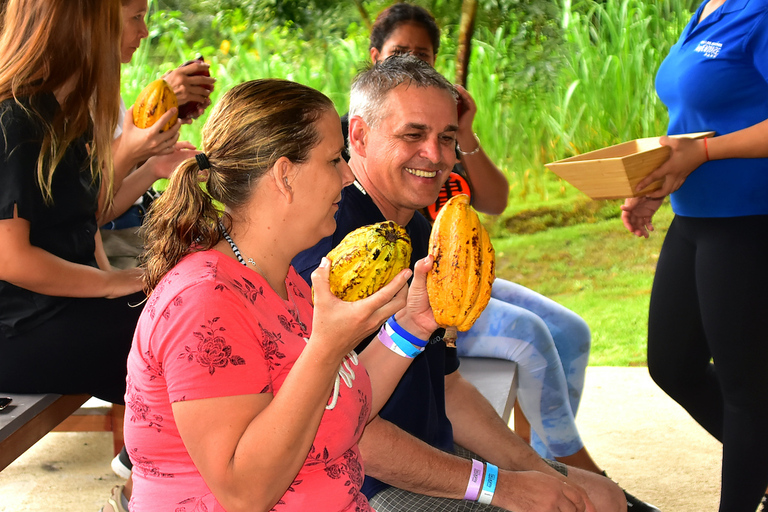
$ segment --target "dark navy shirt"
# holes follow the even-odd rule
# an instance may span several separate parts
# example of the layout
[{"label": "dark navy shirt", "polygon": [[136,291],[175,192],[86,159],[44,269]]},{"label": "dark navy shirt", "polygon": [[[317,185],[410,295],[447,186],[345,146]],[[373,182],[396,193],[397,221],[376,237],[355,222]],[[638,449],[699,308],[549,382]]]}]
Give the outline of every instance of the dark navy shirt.
[{"label": "dark navy shirt", "polygon": [[[430,445],[446,451],[453,452],[453,431],[445,410],[445,376],[457,370],[459,365],[456,349],[447,349],[442,339],[442,329],[434,334],[424,352],[415,358],[379,415]],[[320,260],[350,232],[359,227],[387,220],[370,198],[353,184],[344,189],[336,217],[337,229],[333,235],[322,240],[315,246],[302,252],[293,260],[292,265],[309,284],[311,272],[319,265]],[[411,265],[428,254],[428,242],[431,228],[427,220],[418,211],[405,228],[411,238],[413,248]],[[371,477],[366,477],[362,491],[369,498],[389,486]],[[358,353],[370,342],[370,338],[356,348]]]},{"label": "dark navy shirt", "polygon": [[[722,135],[743,129],[768,119],[768,0],[728,0],[700,23],[699,19],[706,2],[701,5],[660,67],[656,79],[657,93],[669,110],[669,134],[713,131]],[[755,159],[726,159],[707,162],[690,174],[680,189],[670,196],[675,214],[694,217],[729,217],[762,214],[768,214],[768,158]]]}]

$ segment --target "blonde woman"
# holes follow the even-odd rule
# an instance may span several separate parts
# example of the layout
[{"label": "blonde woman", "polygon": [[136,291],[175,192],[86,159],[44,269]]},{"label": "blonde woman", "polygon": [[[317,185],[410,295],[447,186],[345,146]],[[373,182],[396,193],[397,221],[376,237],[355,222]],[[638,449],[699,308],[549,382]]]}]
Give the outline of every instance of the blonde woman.
[{"label": "blonde woman", "polygon": [[0,388],[13,393],[87,393],[117,404],[123,401],[126,358],[139,309],[131,306],[142,301],[140,271],[112,271],[96,263],[105,261],[98,245],[97,219],[100,190],[107,203],[112,200],[112,139],[118,116],[119,82],[120,0],[7,0],[0,38],[0,235],[0,343],[4,348],[0,364]]}]

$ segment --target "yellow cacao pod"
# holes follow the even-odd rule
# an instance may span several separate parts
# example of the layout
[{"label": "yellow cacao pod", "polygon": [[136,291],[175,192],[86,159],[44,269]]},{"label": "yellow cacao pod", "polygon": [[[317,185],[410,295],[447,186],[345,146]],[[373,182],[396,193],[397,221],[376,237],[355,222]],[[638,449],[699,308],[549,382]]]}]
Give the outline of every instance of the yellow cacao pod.
[{"label": "yellow cacao pod", "polygon": [[[160,117],[170,109],[178,106],[177,97],[167,82],[162,79],[159,79],[152,82],[141,91],[133,107],[133,116],[134,124],[140,128],[147,128],[155,124]],[[163,126],[162,131],[170,129],[177,121],[178,115],[171,118],[165,126]]]},{"label": "yellow cacao pod", "polygon": [[370,296],[387,284],[401,271],[410,266],[412,248],[409,236],[404,228],[391,221],[387,221],[361,227],[347,234],[344,238],[327,256],[331,262],[330,267],[330,290],[340,299],[351,302]]},{"label": "yellow cacao pod", "polygon": [[472,326],[490,301],[491,286],[495,278],[495,253],[488,234],[469,202],[469,197],[463,193],[451,198],[440,210],[433,225],[430,237],[429,251],[434,257],[434,264],[427,276],[427,288],[430,303],[437,323],[446,329],[445,341],[447,346],[455,346],[456,331],[466,331]]}]

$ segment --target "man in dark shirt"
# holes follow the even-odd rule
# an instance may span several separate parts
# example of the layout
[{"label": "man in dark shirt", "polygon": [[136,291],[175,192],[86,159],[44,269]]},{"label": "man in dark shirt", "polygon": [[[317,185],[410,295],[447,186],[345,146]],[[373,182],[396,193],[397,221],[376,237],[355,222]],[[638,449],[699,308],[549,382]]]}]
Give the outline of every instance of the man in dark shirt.
[{"label": "man in dark shirt", "polygon": [[[603,476],[544,460],[508,428],[485,398],[460,375],[456,350],[446,348],[438,330],[423,353],[416,357],[385,407],[367,427],[360,443],[367,475],[363,490],[379,512],[406,510],[456,510],[501,511],[577,510],[626,511],[626,501],[619,487]],[[427,255],[430,225],[418,210],[433,203],[456,161],[455,138],[457,127],[456,92],[452,85],[427,64],[413,57],[394,57],[377,64],[360,74],[352,86],[349,125],[350,166],[357,180],[342,192],[335,234],[297,256],[292,264],[306,280],[322,258],[351,230],[388,219],[406,227],[413,244],[412,263]],[[495,492],[481,500],[492,505],[468,503],[481,497],[468,480],[474,469],[469,458],[453,455],[454,443],[499,467]]]}]

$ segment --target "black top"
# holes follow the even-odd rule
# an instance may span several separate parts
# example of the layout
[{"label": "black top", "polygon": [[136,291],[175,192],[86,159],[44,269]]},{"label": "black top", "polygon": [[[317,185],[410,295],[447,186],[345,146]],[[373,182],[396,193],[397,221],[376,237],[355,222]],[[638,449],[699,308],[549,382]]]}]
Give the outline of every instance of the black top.
[{"label": "black top", "polygon": [[[54,173],[52,185],[53,204],[46,204],[37,181],[37,161],[41,149],[44,129],[40,120],[11,99],[0,103],[0,198],[0,219],[12,219],[16,205],[19,217],[30,222],[30,243],[68,261],[96,267],[95,254],[96,214],[98,203],[99,181],[92,178],[88,145],[90,134],[84,134],[69,146]],[[42,323],[64,307],[70,299],[41,295],[0,280],[0,327],[7,337]],[[60,108],[52,93],[24,99],[22,103],[26,108],[33,104],[38,113],[50,121]]]},{"label": "black top", "polygon": [[[424,352],[416,357],[395,389],[390,399],[380,411],[380,416],[427,443],[445,451],[452,452],[454,447],[452,427],[445,410],[445,376],[459,369],[459,361],[455,348],[447,348],[442,340],[443,329],[439,329],[432,337]],[[386,220],[373,201],[354,184],[344,188],[336,217],[337,227],[333,235],[325,238],[312,248],[299,253],[291,264],[309,284],[311,273],[319,264],[320,260],[350,232],[359,227]],[[413,248],[411,266],[428,254],[428,245],[431,226],[421,214],[417,212],[405,228],[411,238]],[[362,491],[369,498],[388,486],[372,477],[366,476]],[[356,347],[358,352],[365,348],[373,336]]]}]

